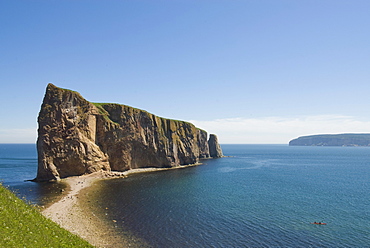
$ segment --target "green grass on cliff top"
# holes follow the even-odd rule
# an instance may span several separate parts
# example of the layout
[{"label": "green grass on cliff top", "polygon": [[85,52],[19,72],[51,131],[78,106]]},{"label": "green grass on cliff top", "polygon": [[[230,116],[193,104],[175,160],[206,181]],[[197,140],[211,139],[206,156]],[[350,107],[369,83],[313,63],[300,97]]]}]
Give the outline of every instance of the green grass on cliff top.
[{"label": "green grass on cliff top", "polygon": [[34,207],[27,204],[16,196],[11,192],[0,184],[0,247],[63,247],[93,247],[89,243],[75,235],[62,228],[58,225],[45,217]]},{"label": "green grass on cliff top", "polygon": [[[99,109],[100,113],[101,114],[108,120],[112,121],[113,122],[110,118],[109,120],[109,113],[104,109],[104,105],[115,105],[124,106],[133,109],[133,110],[143,112],[149,114],[147,115],[151,115],[155,116],[157,115],[153,114],[145,110],[144,110],[126,105],[122,104],[114,103],[100,103],[90,102],[94,105]],[[179,120],[167,118],[157,116],[159,119],[160,118],[166,120],[168,120],[180,123],[187,123],[193,125],[196,129],[204,131],[204,130],[194,126],[195,125],[191,123],[186,121]],[[115,122],[114,122],[114,123],[118,124]]]}]

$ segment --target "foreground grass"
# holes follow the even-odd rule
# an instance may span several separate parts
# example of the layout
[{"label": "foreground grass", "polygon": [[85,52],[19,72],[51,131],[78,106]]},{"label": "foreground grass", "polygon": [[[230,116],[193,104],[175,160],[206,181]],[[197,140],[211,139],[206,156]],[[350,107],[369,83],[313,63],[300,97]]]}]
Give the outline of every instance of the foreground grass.
[{"label": "foreground grass", "polygon": [[75,235],[62,228],[58,225],[45,217],[34,207],[28,205],[0,184],[0,247],[71,247],[93,247],[89,243]]}]

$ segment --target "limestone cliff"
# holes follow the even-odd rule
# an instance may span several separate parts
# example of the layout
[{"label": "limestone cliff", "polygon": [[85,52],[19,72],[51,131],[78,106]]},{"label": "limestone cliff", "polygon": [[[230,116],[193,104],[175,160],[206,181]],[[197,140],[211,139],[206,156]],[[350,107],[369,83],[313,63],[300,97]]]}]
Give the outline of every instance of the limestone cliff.
[{"label": "limestone cliff", "polygon": [[208,142],[209,149],[210,153],[210,156],[214,158],[219,158],[223,157],[222,149],[221,148],[218,142],[218,139],[216,135],[215,134],[211,134],[209,139]]},{"label": "limestone cliff", "polygon": [[[220,145],[211,141],[212,146],[218,147],[218,153],[210,153],[206,132],[187,122],[161,118],[142,110],[123,105],[115,104],[91,103],[84,99],[79,93],[69,90],[59,88],[49,83],[38,118],[39,125],[37,145],[38,155],[38,170],[36,180],[40,181],[53,180],[66,177],[91,173],[99,170],[114,171],[123,171],[136,168],[155,167],[171,167],[197,163],[200,158],[219,157]],[[215,136],[211,135],[213,141]]]}]

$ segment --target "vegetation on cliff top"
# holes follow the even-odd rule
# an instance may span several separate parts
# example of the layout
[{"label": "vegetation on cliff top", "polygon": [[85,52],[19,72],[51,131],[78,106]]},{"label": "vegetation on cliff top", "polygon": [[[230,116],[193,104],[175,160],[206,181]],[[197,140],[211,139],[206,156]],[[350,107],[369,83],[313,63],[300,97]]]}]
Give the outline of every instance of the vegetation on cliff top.
[{"label": "vegetation on cliff top", "polygon": [[29,205],[17,197],[11,192],[0,184],[0,247],[93,247],[89,243],[75,235],[62,228],[58,225],[45,217],[36,208]]},{"label": "vegetation on cliff top", "polygon": [[132,110],[132,112],[140,112],[145,113],[150,116],[155,116],[164,120],[166,120],[180,124],[180,125],[183,124],[187,123],[193,126],[197,129],[200,130],[205,131],[201,129],[194,126],[192,123],[180,120],[178,120],[167,118],[159,117],[155,115],[148,112],[148,111],[137,108],[122,104],[114,103],[98,103],[92,102],[93,105],[98,108],[98,109],[100,113],[105,119],[115,123],[109,116],[109,112],[104,108],[104,106],[111,105],[116,105],[125,107]]},{"label": "vegetation on cliff top", "polygon": [[[115,103],[99,103],[91,102],[99,111],[99,112],[106,120],[114,123],[118,124],[110,118],[109,113],[104,107],[104,106],[109,105],[117,105],[122,106],[128,108],[133,112],[142,112],[147,114],[151,116],[152,114],[144,110],[132,107],[127,105]],[[79,92],[68,89],[61,88],[49,83],[48,87],[51,88],[55,89],[64,93],[71,93],[75,94],[82,99],[84,99],[80,94]],[[178,120],[160,117],[158,118],[160,118],[171,121],[181,124],[187,123],[192,125],[194,124],[184,121]],[[194,126],[195,129],[205,131],[201,129]]]}]

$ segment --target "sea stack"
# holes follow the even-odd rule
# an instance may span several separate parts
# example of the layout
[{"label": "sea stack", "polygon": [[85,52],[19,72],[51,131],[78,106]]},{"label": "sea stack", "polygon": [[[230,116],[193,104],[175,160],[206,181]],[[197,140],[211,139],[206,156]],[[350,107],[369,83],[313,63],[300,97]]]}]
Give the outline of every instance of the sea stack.
[{"label": "sea stack", "polygon": [[213,158],[219,158],[223,157],[222,149],[221,148],[218,142],[218,139],[216,135],[211,133],[208,142],[209,149],[210,153],[210,156]]},{"label": "sea stack", "polygon": [[52,84],[48,84],[44,98],[38,118],[38,138],[37,142],[38,160],[38,170],[35,181],[43,181],[56,180],[70,176],[77,176],[102,170],[109,171],[125,171],[130,169],[155,167],[160,168],[168,168],[198,163],[199,159],[222,156],[222,152],[215,135],[209,135],[211,140],[207,141],[207,132],[196,127],[189,122],[167,119],[156,116],[145,111],[124,105],[108,103],[92,103],[86,100],[77,92],[59,88]]}]

